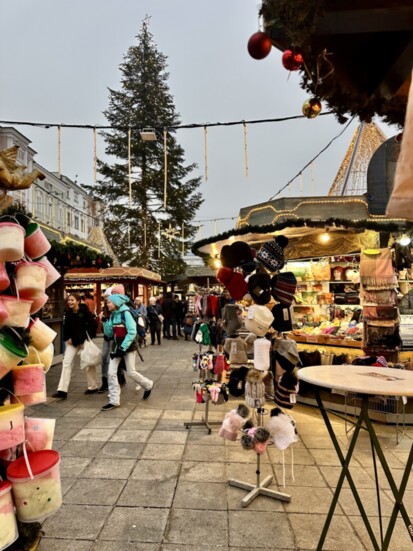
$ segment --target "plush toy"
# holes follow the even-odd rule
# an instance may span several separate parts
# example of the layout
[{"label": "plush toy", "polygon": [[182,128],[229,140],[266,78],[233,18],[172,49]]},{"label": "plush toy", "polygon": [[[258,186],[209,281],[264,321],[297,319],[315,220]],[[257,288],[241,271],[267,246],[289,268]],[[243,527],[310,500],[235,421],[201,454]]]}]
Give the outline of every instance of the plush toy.
[{"label": "plush toy", "polygon": [[219,436],[223,437],[231,441],[236,441],[237,437],[238,431],[242,428],[250,414],[249,408],[243,404],[239,404],[237,408],[230,411],[226,414],[224,418],[223,423],[219,432]]}]

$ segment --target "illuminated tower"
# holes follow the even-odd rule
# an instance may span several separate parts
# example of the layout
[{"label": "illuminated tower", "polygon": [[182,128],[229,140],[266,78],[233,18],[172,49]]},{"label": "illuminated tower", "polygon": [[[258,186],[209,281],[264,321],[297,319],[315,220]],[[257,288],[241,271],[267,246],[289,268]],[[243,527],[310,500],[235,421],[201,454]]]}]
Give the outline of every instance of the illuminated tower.
[{"label": "illuminated tower", "polygon": [[387,138],[375,123],[361,123],[356,130],[353,136],[352,140],[330,189],[328,195],[333,196],[361,195],[367,192],[367,169],[371,158],[377,149]]}]

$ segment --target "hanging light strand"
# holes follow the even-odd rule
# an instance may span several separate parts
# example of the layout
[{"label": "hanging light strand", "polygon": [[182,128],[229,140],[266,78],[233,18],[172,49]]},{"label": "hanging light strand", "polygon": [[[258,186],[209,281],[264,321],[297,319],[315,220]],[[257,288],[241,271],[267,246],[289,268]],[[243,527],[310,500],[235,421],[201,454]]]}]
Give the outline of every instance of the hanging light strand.
[{"label": "hanging light strand", "polygon": [[208,181],[208,139],[207,133],[208,131],[206,126],[204,126],[204,167],[205,181]]},{"label": "hanging light strand", "polygon": [[94,169],[94,183],[98,182],[97,181],[97,132],[96,128],[93,129],[94,149],[94,163],[93,161]]},{"label": "hanging light strand", "polygon": [[61,126],[58,126],[58,176],[60,179],[61,175]]},{"label": "hanging light strand", "polygon": [[129,191],[129,205],[131,209],[132,207],[132,182],[131,161],[131,130],[129,127],[128,132],[128,171]]},{"label": "hanging light strand", "polygon": [[245,121],[243,123],[244,143],[244,150],[245,170],[245,176],[248,177],[248,154],[247,135],[247,127]]},{"label": "hanging light strand", "polygon": [[300,174],[300,178],[299,182],[300,188],[300,195],[302,198],[303,192],[303,176],[301,172]]},{"label": "hanging light strand", "polygon": [[164,207],[166,211],[167,199],[167,183],[168,179],[167,152],[167,131],[165,128],[163,133],[164,141]]},{"label": "hanging light strand", "polygon": [[313,163],[312,161],[310,165],[311,183],[311,195],[314,195],[314,170]]}]

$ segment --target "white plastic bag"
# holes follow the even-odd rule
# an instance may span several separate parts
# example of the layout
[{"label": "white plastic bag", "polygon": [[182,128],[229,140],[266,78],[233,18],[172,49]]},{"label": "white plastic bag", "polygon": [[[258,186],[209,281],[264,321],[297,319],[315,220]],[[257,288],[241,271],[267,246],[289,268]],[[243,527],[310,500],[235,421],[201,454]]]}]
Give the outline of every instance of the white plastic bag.
[{"label": "white plastic bag", "polygon": [[102,355],[100,348],[90,339],[89,335],[87,335],[87,338],[83,345],[83,348],[80,354],[80,365],[81,369],[92,367],[95,367],[101,363]]}]

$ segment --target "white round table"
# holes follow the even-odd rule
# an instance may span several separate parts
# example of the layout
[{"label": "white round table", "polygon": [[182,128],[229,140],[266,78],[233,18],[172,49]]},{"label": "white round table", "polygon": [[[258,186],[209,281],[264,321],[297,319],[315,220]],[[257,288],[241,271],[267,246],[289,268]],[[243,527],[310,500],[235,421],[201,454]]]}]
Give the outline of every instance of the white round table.
[{"label": "white round table", "polygon": [[[400,487],[397,487],[388,464],[381,447],[368,412],[368,400],[370,395],[389,396],[399,396],[413,397],[413,371],[373,366],[347,365],[322,365],[308,367],[300,369],[298,373],[299,379],[315,386],[315,395],[322,415],[341,464],[342,468],[333,498],[318,545],[316,550],[322,550],[323,546],[338,500],[345,477],[347,479],[372,543],[374,551],[383,551],[388,549],[399,511],[413,543],[413,527],[403,503],[403,497],[413,465],[413,444],[409,454]],[[367,430],[370,438],[376,485],[376,489],[379,511],[380,533],[380,546],[373,531],[349,469],[349,464],[361,429]],[[362,400],[361,408],[345,458],[341,449],[320,396],[320,387],[359,394]],[[388,481],[395,500],[393,509],[385,535],[383,535],[379,484],[377,475],[376,452]]]}]

